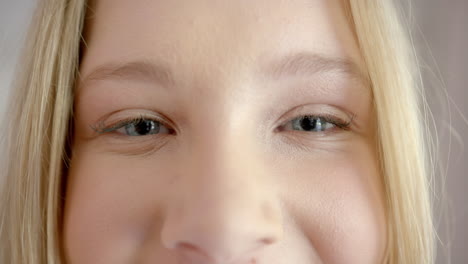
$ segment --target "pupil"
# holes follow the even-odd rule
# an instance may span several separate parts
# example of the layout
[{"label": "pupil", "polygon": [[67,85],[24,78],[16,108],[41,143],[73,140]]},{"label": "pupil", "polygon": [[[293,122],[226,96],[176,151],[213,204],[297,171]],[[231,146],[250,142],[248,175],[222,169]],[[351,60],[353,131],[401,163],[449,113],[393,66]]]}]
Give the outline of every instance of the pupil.
[{"label": "pupil", "polygon": [[135,124],[135,131],[137,134],[144,135],[151,133],[151,132],[154,127],[154,122],[152,121],[146,120],[142,120]]},{"label": "pupil", "polygon": [[301,128],[306,131],[315,130],[317,125],[317,118],[304,117],[300,122]]}]

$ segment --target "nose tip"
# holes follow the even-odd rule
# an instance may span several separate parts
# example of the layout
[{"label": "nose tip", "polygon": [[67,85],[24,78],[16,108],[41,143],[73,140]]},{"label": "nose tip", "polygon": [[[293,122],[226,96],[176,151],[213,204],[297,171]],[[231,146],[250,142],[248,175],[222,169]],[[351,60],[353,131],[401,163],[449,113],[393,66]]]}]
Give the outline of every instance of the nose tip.
[{"label": "nose tip", "polygon": [[[244,211],[248,208],[244,208],[228,212],[225,209],[212,209],[203,211],[192,208],[184,212],[184,210],[174,210],[172,214],[167,215],[161,235],[162,241],[165,247],[174,251],[180,259],[181,264],[250,264],[256,262],[251,260],[264,248],[280,241],[283,235],[283,229],[280,210],[272,207],[266,212],[266,208],[253,212],[252,210]],[[222,210],[226,214],[220,214],[219,210]]]}]

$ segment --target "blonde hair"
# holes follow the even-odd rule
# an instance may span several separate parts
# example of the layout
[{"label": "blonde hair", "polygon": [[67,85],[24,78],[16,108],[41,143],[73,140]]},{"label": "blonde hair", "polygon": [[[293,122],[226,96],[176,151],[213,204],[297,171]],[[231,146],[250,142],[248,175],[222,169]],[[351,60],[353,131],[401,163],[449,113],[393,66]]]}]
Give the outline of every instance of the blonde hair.
[{"label": "blonde hair", "polygon": [[[86,0],[42,0],[39,5],[29,36],[17,82],[14,87],[15,96],[10,103],[9,130],[7,137],[7,159],[3,171],[5,178],[1,194],[0,229],[0,263],[61,263],[60,237],[62,208],[64,196],[64,173],[66,169],[73,105],[73,88],[78,72],[81,37],[86,9]],[[372,87],[378,126],[381,167],[386,194],[386,206],[388,229],[388,241],[386,263],[434,263],[434,232],[431,207],[429,161],[424,121],[425,111],[422,88],[417,83],[419,74],[415,63],[416,59],[409,36],[392,1],[382,0],[349,0],[345,5],[367,68]],[[398,125],[401,120],[405,120],[403,129]]]}]

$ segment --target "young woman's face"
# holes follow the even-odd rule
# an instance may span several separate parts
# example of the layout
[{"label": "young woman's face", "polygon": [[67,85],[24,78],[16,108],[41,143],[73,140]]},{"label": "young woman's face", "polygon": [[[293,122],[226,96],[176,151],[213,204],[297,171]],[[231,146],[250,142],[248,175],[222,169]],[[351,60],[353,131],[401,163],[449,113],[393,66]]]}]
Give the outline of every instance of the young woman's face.
[{"label": "young woman's face", "polygon": [[63,238],[64,251],[67,263],[86,263],[243,264],[380,263],[387,247],[382,183],[378,164],[372,96],[358,48],[340,0],[202,0],[198,1],[182,0],[163,1],[151,0],[97,0],[90,8],[86,22],[86,42],[80,68],[80,80],[76,88],[74,141],[71,165],[67,178]]}]

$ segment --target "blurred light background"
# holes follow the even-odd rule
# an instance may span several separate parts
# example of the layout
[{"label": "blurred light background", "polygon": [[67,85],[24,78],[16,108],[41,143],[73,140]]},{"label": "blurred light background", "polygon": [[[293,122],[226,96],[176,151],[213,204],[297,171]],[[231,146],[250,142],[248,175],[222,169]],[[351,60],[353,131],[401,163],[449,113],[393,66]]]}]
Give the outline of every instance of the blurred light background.
[{"label": "blurred light background", "polygon": [[[430,104],[434,106],[434,112],[435,122],[440,139],[440,159],[444,162],[446,169],[444,173],[448,198],[447,202],[449,215],[448,221],[442,216],[439,231],[444,246],[439,246],[438,264],[452,263],[457,264],[468,263],[468,151],[464,145],[468,143],[468,13],[468,0],[414,0],[409,11],[414,15],[410,22],[414,31],[414,41],[421,57],[424,83],[428,90]],[[0,0],[0,116],[4,116],[9,88],[12,81],[19,53],[34,6],[37,0]],[[441,101],[450,107],[448,112],[438,106]],[[449,99],[443,98],[444,94],[436,91],[441,91],[441,87],[447,91]],[[446,119],[443,115],[451,117]]]}]

